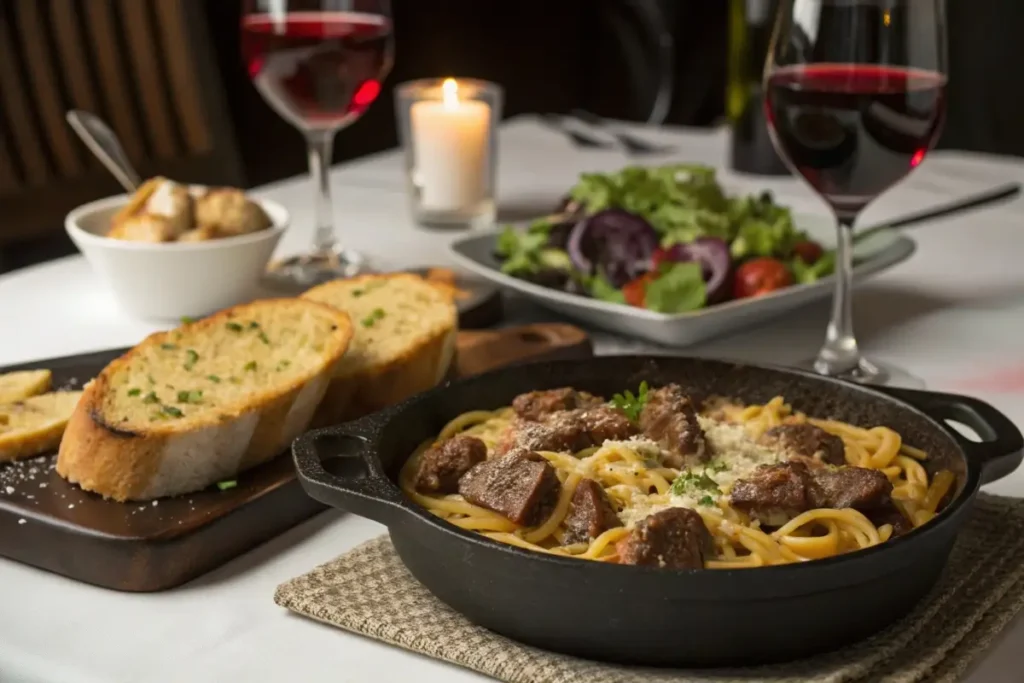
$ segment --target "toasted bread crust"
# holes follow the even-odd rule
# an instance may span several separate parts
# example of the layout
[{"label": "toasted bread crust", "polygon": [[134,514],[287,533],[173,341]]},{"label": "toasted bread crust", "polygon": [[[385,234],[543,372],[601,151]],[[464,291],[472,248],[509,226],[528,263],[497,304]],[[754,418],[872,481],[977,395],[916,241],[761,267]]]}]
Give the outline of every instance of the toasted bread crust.
[{"label": "toasted bread crust", "polygon": [[[316,306],[320,313],[334,317],[338,328],[325,345],[320,366],[285,383],[250,393],[243,402],[218,406],[185,423],[163,422],[126,429],[110,423],[104,412],[104,395],[111,390],[108,379],[146,346],[162,344],[168,333],[156,333],[106,367],[86,389],[69,422],[58,455],[57,470],[60,475],[85,489],[118,501],[150,499],[196,491],[273,458],[306,429],[336,367],[347,348],[353,331],[347,315],[313,302],[282,299],[261,301],[227,310],[193,324],[192,331],[201,333],[204,327],[222,326],[232,313],[253,306]],[[184,462],[196,470],[182,476],[161,475],[161,470],[173,469]]]},{"label": "toasted bread crust", "polygon": [[9,403],[26,399],[49,391],[52,380],[52,373],[48,370],[30,370],[13,372],[0,375],[0,403]]},{"label": "toasted bread crust", "polygon": [[313,426],[319,427],[333,425],[363,416],[399,402],[416,394],[434,388],[445,376],[454,356],[457,330],[453,328],[444,334],[433,337],[383,368],[366,370],[351,376],[336,378],[331,381],[313,420]]},{"label": "toasted bread crust", "polygon": [[431,334],[425,335],[382,366],[358,368],[333,378],[313,420],[313,427],[323,427],[354,419],[376,411],[434,387],[446,376],[455,353],[458,322],[457,310],[452,300],[451,289],[436,284],[410,273],[369,274],[323,284],[301,296],[323,302],[329,298],[327,294],[333,287],[353,287],[369,285],[375,281],[396,280],[415,280],[417,284],[425,283],[438,291],[448,301],[449,310],[445,313],[450,323]]}]

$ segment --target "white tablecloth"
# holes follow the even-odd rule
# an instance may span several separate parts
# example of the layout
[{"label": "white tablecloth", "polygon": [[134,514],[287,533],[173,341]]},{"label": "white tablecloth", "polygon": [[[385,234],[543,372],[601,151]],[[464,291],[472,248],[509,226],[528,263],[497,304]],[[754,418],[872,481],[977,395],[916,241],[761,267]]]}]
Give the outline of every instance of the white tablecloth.
[{"label": "white tablecloth", "polygon": [[[480,681],[477,675],[287,614],[271,602],[275,586],[384,531],[382,527],[357,517],[329,511],[183,588],[152,595],[126,594],[90,587],[0,558],[0,682],[33,681],[60,683],[279,681]],[[974,393],[1024,425],[1024,267],[1024,199],[911,229],[920,249],[913,259],[857,289],[856,318],[861,345],[874,357],[903,366],[926,381],[931,389]],[[158,326],[125,317],[79,256],[0,276],[0,365],[131,344]],[[391,151],[339,167],[332,174],[337,219],[345,242],[371,255],[381,268],[450,262],[445,248],[452,234],[419,229],[409,219],[399,156]],[[580,151],[529,116],[507,123],[502,132],[499,189],[502,218],[517,219],[546,212],[582,170],[614,170],[631,161],[618,152]],[[879,200],[863,217],[866,224],[1014,180],[1024,183],[1024,160],[938,151],[908,181]],[[706,343],[687,352],[783,363],[811,355],[820,343],[828,309],[821,303],[765,326]],[[261,188],[258,194],[281,202],[293,213],[293,228],[281,243],[281,255],[305,247],[311,236],[311,189],[304,177]],[[637,130],[677,146],[667,161],[695,161],[724,166],[727,140],[722,131]],[[1024,622],[1018,619],[969,677],[974,682],[1020,681],[1019,653],[1024,647]],[[795,180],[746,177],[722,171],[723,180],[734,189],[756,191],[769,186],[781,200],[805,211],[825,211],[819,200]],[[994,493],[1024,495],[1023,470],[990,487]],[[643,345],[597,334],[599,352],[641,350]],[[544,319],[552,316],[517,301],[509,308],[514,320]]]}]

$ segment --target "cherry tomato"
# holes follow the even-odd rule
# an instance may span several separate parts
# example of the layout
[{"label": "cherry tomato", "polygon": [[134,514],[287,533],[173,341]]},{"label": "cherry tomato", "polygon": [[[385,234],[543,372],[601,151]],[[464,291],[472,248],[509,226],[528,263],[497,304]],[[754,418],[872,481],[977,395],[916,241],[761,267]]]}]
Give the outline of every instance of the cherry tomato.
[{"label": "cherry tomato", "polygon": [[644,308],[645,303],[646,287],[648,282],[652,281],[655,277],[655,273],[651,272],[636,278],[623,286],[622,290],[626,303],[632,306]]},{"label": "cherry tomato", "polygon": [[663,247],[657,247],[652,254],[652,263],[654,271],[658,271],[663,263],[674,261],[670,250]]},{"label": "cherry tomato", "polygon": [[793,248],[794,255],[800,258],[806,265],[811,265],[817,262],[823,256],[824,250],[818,243],[808,240],[804,240],[795,244]]},{"label": "cherry tomato", "polygon": [[740,266],[735,275],[733,293],[735,298],[743,298],[759,296],[792,285],[794,281],[792,275],[784,263],[774,258],[764,257],[751,260]]}]

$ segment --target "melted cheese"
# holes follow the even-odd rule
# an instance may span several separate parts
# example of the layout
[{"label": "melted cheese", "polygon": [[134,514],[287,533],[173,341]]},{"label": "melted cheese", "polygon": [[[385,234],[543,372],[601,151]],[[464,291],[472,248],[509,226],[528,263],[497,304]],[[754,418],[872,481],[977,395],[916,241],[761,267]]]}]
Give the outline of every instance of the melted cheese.
[{"label": "melted cheese", "polygon": [[[695,482],[684,486],[681,493],[635,495],[619,513],[621,521],[629,528],[648,516],[671,507],[684,507],[714,514],[721,513],[716,503],[727,494],[736,481],[749,477],[760,466],[780,462],[783,458],[781,454],[756,442],[742,425],[725,423],[700,415],[699,421],[712,457],[706,464],[694,457],[686,459],[688,468],[681,472],[694,478]],[[646,458],[660,457],[663,453],[657,444],[642,436],[626,441],[605,443],[630,447]],[[717,491],[707,480],[712,480]],[[708,499],[716,505],[707,505]]]}]

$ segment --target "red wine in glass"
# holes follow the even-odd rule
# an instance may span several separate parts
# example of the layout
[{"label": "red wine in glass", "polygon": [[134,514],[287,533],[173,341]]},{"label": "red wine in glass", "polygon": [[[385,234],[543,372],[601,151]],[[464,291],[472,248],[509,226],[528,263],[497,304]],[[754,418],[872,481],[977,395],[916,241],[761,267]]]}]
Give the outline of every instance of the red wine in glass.
[{"label": "red wine in glass", "polygon": [[946,33],[945,0],[780,0],[764,75],[764,105],[772,140],[782,159],[830,205],[837,220],[834,298],[824,343],[811,366],[821,374],[862,382],[919,385],[919,381],[897,368],[885,368],[863,358],[854,333],[852,306],[854,223],[865,207],[919,166],[942,132],[946,106]]},{"label": "red wine in glass", "polygon": [[394,46],[390,0],[257,0],[246,0],[241,26],[241,53],[254,86],[274,110],[303,133],[307,143],[311,175],[315,189],[313,250],[272,263],[267,283],[295,292],[335,278],[352,276],[369,269],[366,259],[359,253],[340,244],[335,234],[329,175],[335,132],[355,121],[374,103],[392,66]]},{"label": "red wine in glass", "polygon": [[372,14],[348,12],[295,12],[279,18],[269,14],[248,15],[244,18],[242,28],[242,46],[250,77],[263,96],[285,119],[302,128],[339,128],[353,121],[369,108],[381,91],[381,79],[391,68],[391,22],[385,17]]},{"label": "red wine in glass", "polygon": [[941,130],[944,112],[946,76],[934,72],[897,67],[866,65],[812,64],[784,67],[775,71],[767,78],[766,109],[779,147],[790,163],[840,214],[857,214],[872,200],[900,180],[922,161]]}]

